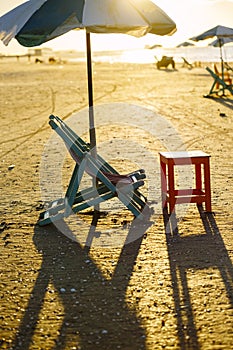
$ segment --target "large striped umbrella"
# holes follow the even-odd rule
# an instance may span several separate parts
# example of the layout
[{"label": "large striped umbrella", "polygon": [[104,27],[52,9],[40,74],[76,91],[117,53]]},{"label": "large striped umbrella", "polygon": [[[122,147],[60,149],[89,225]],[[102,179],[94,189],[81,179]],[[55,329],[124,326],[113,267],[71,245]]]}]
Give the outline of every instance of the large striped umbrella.
[{"label": "large striped umbrella", "polygon": [[21,45],[29,47],[40,45],[65,33],[73,29],[86,29],[86,35],[88,80],[89,112],[90,140],[92,150],[96,147],[96,140],[94,123],[93,102],[92,75],[90,33],[122,33],[140,37],[150,33],[160,35],[172,35],[176,30],[176,25],[166,13],[157,6],[151,0],[29,0],[0,17],[0,38],[6,46],[12,38],[16,38]]}]

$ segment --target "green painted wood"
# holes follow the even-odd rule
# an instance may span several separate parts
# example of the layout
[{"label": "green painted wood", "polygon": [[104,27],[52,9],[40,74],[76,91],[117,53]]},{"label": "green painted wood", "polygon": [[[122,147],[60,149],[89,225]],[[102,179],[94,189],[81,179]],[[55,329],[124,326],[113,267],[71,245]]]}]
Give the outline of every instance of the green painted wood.
[{"label": "green painted wood", "polygon": [[[230,85],[226,84],[224,80],[223,80],[217,75],[208,67],[206,67],[206,69],[211,75],[214,79],[214,82],[209,92],[209,95],[221,92],[224,94],[224,90],[228,90],[232,95],[233,93],[233,85]],[[223,87],[219,89],[218,90],[214,90],[214,87],[216,83],[217,82]]]},{"label": "green painted wood", "polygon": [[[119,186],[120,182],[116,185],[111,181],[108,178],[105,174],[110,173],[120,175],[117,171],[100,156],[93,157],[89,152],[91,147],[83,140],[67,125],[58,117],[51,114],[49,124],[63,140],[71,155],[76,163],[75,167],[73,172],[64,198],[60,198],[57,200],[50,202],[47,210],[41,213],[38,223],[42,226],[69,216],[73,213],[77,213],[90,207],[94,207],[98,205],[102,202],[110,199],[116,197],[131,211],[134,216],[143,218],[142,209],[148,206],[146,202],[146,197],[138,191],[139,187],[143,186],[146,176],[144,170],[139,170],[128,175],[135,181],[131,183]],[[87,188],[78,192],[84,172],[88,173],[92,177],[96,177],[98,185]]]}]

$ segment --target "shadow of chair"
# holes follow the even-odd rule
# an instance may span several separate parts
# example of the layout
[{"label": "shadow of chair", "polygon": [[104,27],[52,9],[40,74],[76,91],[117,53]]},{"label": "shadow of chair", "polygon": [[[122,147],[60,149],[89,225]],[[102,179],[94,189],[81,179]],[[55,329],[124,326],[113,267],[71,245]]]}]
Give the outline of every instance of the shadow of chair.
[{"label": "shadow of chair", "polygon": [[[179,235],[178,224],[174,211],[170,216],[165,208],[163,214],[169,260],[171,277],[173,289],[173,295],[177,325],[177,330],[179,341],[179,348],[183,350],[195,350],[202,349],[198,335],[198,331],[195,319],[193,301],[196,301],[191,296],[189,282],[189,276],[204,270],[213,269],[217,269],[221,276],[229,302],[231,309],[233,306],[233,266],[227,250],[216,223],[213,213],[205,213],[202,206],[198,205],[200,216],[205,230],[205,234],[181,236]],[[216,286],[213,281],[213,285],[208,287],[214,290]]]},{"label": "shadow of chair", "polygon": [[[73,233],[64,221],[59,222],[59,232],[53,224],[43,227],[36,226],[33,239],[36,247],[42,256],[42,264],[23,317],[12,350],[27,350],[31,347],[44,305],[45,296],[51,283],[58,296],[64,312],[58,309],[51,315],[47,315],[48,327],[41,336],[46,344],[46,334],[52,332],[57,323],[57,316],[61,320],[59,329],[53,335],[54,349],[58,350],[72,348],[89,350],[116,349],[118,345],[123,349],[146,349],[145,343],[146,335],[139,317],[133,308],[129,308],[125,300],[126,292],[136,261],[144,235],[148,227],[149,223],[142,225],[140,220],[130,226],[125,243],[122,248],[114,269],[111,274],[111,278],[106,278],[90,254],[90,246],[82,246],[76,241],[72,240]],[[98,222],[93,219],[89,234],[93,236]],[[91,243],[90,237],[86,240]]]}]

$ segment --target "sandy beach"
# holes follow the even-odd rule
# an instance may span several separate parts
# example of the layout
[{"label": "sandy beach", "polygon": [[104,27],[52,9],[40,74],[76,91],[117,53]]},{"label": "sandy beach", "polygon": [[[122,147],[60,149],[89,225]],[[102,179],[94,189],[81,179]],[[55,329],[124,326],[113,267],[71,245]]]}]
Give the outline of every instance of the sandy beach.
[{"label": "sandy beach", "polygon": [[[50,114],[58,115],[88,142],[88,113],[86,63],[39,64],[22,60],[10,62],[2,59],[0,63],[1,111],[0,183],[1,195],[0,207],[1,281],[0,349],[25,349],[140,350],[174,349],[191,350],[230,350],[233,346],[233,188],[232,184],[233,174],[233,96],[228,94],[222,98],[204,98],[214,81],[205,68],[205,64],[191,69],[177,65],[177,69],[157,70],[155,64],[105,63],[93,63],[94,101],[98,152],[122,174],[142,168],[148,177],[140,191],[147,196],[152,213],[148,221],[139,223],[117,198],[100,205],[107,214],[100,219],[91,240],[86,244],[91,225],[91,216],[81,214],[73,216],[56,225],[38,226],[38,217],[47,202],[65,192],[74,164],[48,123]],[[161,202],[159,151],[201,150],[210,155],[211,171],[212,212],[207,214],[194,204],[176,206],[176,224],[178,235],[171,237],[169,226],[164,224]],[[181,186],[193,182],[192,172],[187,168],[181,170]],[[84,186],[90,179],[84,178]]]}]

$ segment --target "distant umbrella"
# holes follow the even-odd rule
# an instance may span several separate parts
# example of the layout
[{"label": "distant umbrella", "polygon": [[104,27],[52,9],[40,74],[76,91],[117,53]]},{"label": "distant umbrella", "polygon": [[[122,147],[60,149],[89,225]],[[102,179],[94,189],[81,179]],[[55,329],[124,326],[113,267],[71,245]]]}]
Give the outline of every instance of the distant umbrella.
[{"label": "distant umbrella", "polygon": [[214,40],[214,41],[209,44],[209,46],[217,47],[221,47],[226,44],[231,43],[233,42],[233,37],[222,37],[224,38],[219,38]]},{"label": "distant umbrella", "polygon": [[233,28],[226,27],[224,26],[219,25],[215,27],[214,27],[209,30],[206,31],[199,35],[190,38],[190,40],[197,41],[208,39],[216,36],[218,39],[225,38],[233,37]]},{"label": "distant umbrella", "polygon": [[160,44],[155,44],[151,46],[148,46],[145,48],[150,49],[160,48],[163,46]]},{"label": "distant umbrella", "polygon": [[177,48],[181,47],[194,46],[194,43],[188,41],[184,41],[186,42],[183,42],[179,44],[176,46]]}]

